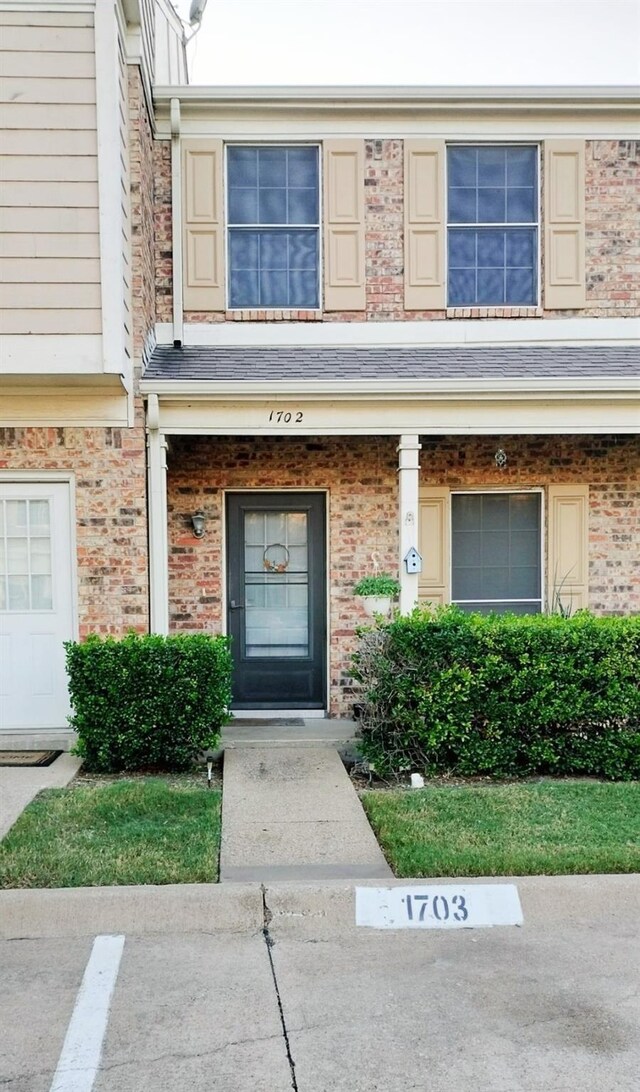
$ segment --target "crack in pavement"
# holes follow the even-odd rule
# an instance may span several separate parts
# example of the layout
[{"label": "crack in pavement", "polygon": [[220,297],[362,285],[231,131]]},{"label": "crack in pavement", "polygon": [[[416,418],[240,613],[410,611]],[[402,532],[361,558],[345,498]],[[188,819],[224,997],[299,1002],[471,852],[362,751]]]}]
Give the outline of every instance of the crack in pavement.
[{"label": "crack in pavement", "polygon": [[272,1041],[281,1037],[276,1034],[264,1036],[251,1036],[226,1042],[217,1047],[213,1047],[199,1051],[171,1051],[149,1057],[142,1056],[131,1059],[116,1061],[101,1065],[100,1072],[107,1072],[142,1063],[147,1065],[172,1059],[181,1060],[207,1058],[221,1053],[232,1047],[248,1045],[256,1043]]},{"label": "crack in pavement", "polygon": [[267,890],[263,883],[261,887],[263,906],[263,922],[262,933],[265,940],[275,991],[285,1045],[291,1076],[291,1085],[293,1092],[299,1092],[295,1069],[295,1063],[292,1056],[290,1044],[275,967],[272,952],[274,941],[270,934],[269,927],[273,915],[269,909],[266,900]]}]

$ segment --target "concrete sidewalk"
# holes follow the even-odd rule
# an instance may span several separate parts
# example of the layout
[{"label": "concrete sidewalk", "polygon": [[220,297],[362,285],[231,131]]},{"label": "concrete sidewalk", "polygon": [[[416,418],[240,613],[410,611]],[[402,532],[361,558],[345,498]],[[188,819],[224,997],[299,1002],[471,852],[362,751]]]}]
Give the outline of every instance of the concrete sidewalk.
[{"label": "concrete sidewalk", "polygon": [[336,750],[329,747],[282,747],[278,748],[241,747],[225,751],[224,766],[220,882],[316,881],[342,879],[387,879],[392,875],[370,827],[359,800]]},{"label": "concrete sidewalk", "polygon": [[42,789],[60,787],[68,784],[81,765],[82,760],[64,752],[49,767],[0,767],[0,838],[4,837],[24,809]]}]

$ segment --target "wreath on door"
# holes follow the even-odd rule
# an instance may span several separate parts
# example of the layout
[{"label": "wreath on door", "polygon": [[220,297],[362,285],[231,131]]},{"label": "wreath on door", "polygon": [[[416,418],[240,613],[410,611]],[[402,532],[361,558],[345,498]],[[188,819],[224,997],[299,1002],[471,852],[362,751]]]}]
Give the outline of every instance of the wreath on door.
[{"label": "wreath on door", "polygon": [[290,559],[289,551],[286,546],[280,543],[273,543],[265,548],[263,555],[263,567],[267,572],[278,573],[283,573],[287,571]]}]

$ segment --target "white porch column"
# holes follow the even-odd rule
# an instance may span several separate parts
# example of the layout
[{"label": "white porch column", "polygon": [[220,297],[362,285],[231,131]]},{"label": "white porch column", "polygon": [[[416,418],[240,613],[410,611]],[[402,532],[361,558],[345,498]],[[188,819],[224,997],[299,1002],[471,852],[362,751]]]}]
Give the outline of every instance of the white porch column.
[{"label": "white porch column", "polygon": [[399,487],[399,540],[400,596],[400,610],[402,614],[408,613],[417,605],[419,574],[408,573],[404,560],[408,550],[412,547],[418,548],[419,474],[419,453],[421,446],[418,434],[402,434],[397,449],[399,457],[398,473]]},{"label": "white porch column", "polygon": [[169,634],[168,583],[167,485],[166,439],[159,428],[159,412],[157,395],[151,395],[148,400],[147,415],[147,438],[149,548],[150,616],[151,632],[158,634]]}]

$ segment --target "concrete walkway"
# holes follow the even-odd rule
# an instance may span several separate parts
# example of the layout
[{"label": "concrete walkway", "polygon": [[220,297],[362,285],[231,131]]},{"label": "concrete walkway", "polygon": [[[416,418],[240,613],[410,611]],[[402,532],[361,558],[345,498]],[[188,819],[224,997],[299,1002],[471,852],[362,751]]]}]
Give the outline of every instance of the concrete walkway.
[{"label": "concrete walkway", "polygon": [[5,835],[27,805],[42,789],[65,786],[70,781],[80,766],[82,760],[64,752],[48,767],[0,767],[0,839]]},{"label": "concrete walkway", "polygon": [[358,798],[336,750],[331,747],[253,747],[226,749],[224,763],[220,881],[227,882],[318,881],[336,879],[389,879],[392,875],[370,827]]}]

